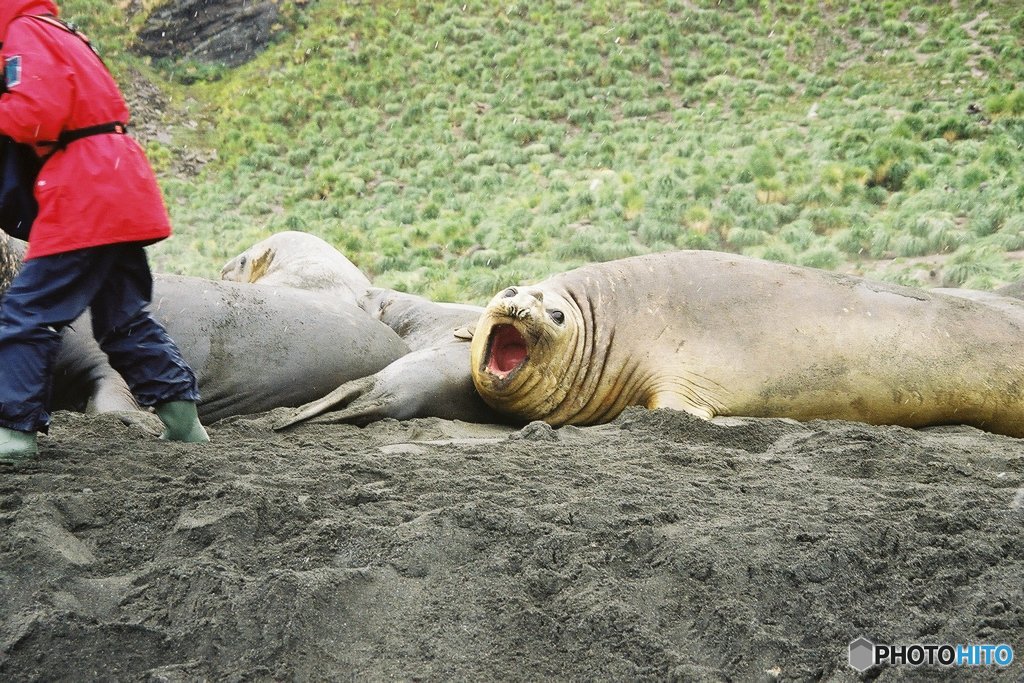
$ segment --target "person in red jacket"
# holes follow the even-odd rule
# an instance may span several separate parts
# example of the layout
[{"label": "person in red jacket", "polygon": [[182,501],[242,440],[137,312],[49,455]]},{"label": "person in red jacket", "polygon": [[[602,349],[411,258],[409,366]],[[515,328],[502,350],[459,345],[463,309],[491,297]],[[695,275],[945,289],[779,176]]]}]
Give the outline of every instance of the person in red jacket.
[{"label": "person in red jacket", "polygon": [[143,247],[170,236],[170,222],[156,179],[140,146],[126,134],[129,111],[114,80],[86,40],[57,21],[58,7],[50,0],[4,0],[0,5],[0,50],[7,90],[0,97],[0,134],[33,145],[44,162],[33,190],[40,209],[31,229],[24,265],[0,303],[0,461],[21,462],[37,453],[36,432],[47,430],[51,369],[61,330],[89,308],[95,336],[142,406],[153,406],[167,428],[162,438],[186,441],[209,440],[198,419],[195,405],[199,398],[196,377],[164,329],[150,316],[147,308],[152,296],[152,277]]}]

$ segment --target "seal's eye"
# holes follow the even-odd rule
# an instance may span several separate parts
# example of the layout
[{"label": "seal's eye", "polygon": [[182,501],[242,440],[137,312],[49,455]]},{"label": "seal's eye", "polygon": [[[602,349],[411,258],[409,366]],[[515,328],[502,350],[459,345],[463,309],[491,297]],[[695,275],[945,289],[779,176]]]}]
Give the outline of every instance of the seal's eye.
[{"label": "seal's eye", "polygon": [[505,298],[511,298],[516,296],[518,292],[517,292],[516,288],[508,288],[501,294]]},{"label": "seal's eye", "polygon": [[565,317],[562,311],[558,310],[549,310],[548,312],[552,320],[559,326],[563,325],[565,321]]},{"label": "seal's eye", "polygon": [[239,260],[239,267],[241,268],[245,268],[247,261],[247,260],[245,256],[241,256]]}]

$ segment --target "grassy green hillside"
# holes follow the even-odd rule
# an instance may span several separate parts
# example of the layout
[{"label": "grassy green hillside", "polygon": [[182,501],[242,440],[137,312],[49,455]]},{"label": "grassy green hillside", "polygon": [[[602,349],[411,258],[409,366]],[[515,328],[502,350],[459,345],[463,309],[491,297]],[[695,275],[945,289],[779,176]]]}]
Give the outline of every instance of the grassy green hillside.
[{"label": "grassy green hillside", "polygon": [[[226,259],[267,235],[287,228],[311,231],[334,243],[379,282],[439,298],[481,301],[507,283],[536,279],[581,263],[676,248],[708,248],[907,281],[918,277],[915,257],[947,254],[941,278],[946,284],[985,288],[1023,275],[1011,252],[1024,248],[1024,13],[1017,0],[938,3],[676,0],[648,2],[537,0],[527,3],[384,1],[311,2],[300,13],[284,2],[286,35],[253,62],[234,71],[183,64],[146,65],[121,49],[108,50],[117,70],[141,69],[159,81],[189,124],[173,126],[170,138],[149,141],[178,234],[153,252],[161,269],[213,276]],[[86,0],[67,1],[64,8],[108,45],[117,45],[141,24],[141,15],[126,21],[117,6]],[[218,151],[197,177],[175,173],[172,160],[181,146]]]}]

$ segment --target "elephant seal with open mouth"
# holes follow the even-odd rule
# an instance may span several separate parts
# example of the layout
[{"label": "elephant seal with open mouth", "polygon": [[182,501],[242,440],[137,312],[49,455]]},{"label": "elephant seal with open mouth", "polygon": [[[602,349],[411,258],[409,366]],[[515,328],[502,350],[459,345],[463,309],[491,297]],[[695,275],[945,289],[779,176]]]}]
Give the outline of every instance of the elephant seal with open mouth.
[{"label": "elephant seal with open mouth", "polygon": [[471,349],[473,381],[483,400],[500,412],[522,419],[581,425],[608,422],[629,405],[682,410],[704,418],[732,416],[840,419],[912,427],[962,423],[1009,436],[1024,437],[1024,358],[1018,348],[1024,337],[1024,306],[1017,312],[959,298],[827,272],[728,254],[702,251],[683,251],[634,257],[585,267],[552,277],[534,286],[508,288],[493,298],[476,327]]}]

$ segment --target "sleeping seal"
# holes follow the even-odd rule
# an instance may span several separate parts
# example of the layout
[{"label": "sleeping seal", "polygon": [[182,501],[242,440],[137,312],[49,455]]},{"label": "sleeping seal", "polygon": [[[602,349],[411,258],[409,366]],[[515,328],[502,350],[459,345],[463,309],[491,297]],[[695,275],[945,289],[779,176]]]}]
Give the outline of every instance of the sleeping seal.
[{"label": "sleeping seal", "polygon": [[303,233],[285,232],[272,236],[232,259],[222,268],[221,277],[228,280],[318,292],[328,297],[339,291],[355,293],[358,304],[369,316],[386,324],[398,334],[412,351],[374,374],[345,382],[325,396],[300,407],[278,422],[274,428],[281,429],[332,411],[317,422],[342,422],[363,424],[387,418],[439,417],[475,422],[498,422],[504,419],[480,399],[473,386],[469,365],[469,346],[467,337],[455,334],[474,323],[482,311],[481,307],[451,303],[437,303],[415,295],[370,286],[369,280],[343,255],[323,240]]},{"label": "sleeping seal", "polygon": [[388,326],[367,316],[358,306],[337,302],[324,306],[325,295],[284,287],[261,287],[182,276],[160,275],[155,278],[152,314],[165,328],[198,376],[201,399],[197,409],[204,424],[229,416],[260,412],[279,407],[294,407],[319,398],[347,381],[371,375],[407,353],[409,348]]},{"label": "sleeping seal", "polygon": [[332,295],[335,299],[348,304],[357,304],[370,285],[370,281],[350,260],[327,242],[314,235],[297,231],[286,231],[275,234],[250,247],[224,265],[220,274],[222,280],[252,283],[270,286],[284,286]]}]

